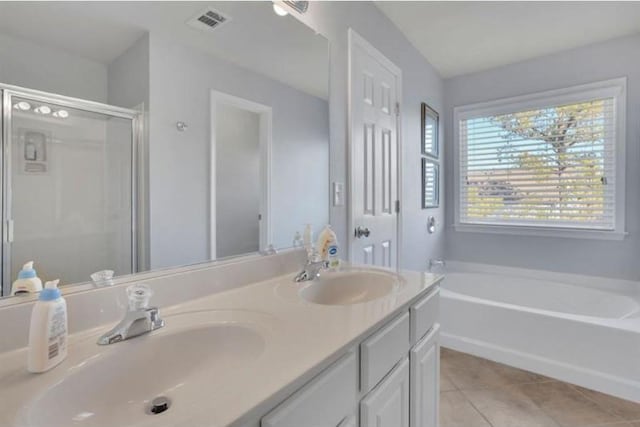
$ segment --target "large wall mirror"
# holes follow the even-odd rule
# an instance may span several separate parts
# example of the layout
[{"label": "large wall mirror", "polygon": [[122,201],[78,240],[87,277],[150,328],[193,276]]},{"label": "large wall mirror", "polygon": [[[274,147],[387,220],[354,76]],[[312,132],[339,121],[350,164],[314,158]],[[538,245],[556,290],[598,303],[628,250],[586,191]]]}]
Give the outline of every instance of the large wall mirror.
[{"label": "large wall mirror", "polygon": [[291,247],[307,222],[317,229],[329,222],[329,175],[328,41],[291,15],[275,14],[272,2],[1,2],[0,7],[0,72],[2,159],[2,296],[8,296],[23,265],[31,260],[41,280],[59,279],[66,285],[90,281],[91,273],[111,269],[118,276]]}]

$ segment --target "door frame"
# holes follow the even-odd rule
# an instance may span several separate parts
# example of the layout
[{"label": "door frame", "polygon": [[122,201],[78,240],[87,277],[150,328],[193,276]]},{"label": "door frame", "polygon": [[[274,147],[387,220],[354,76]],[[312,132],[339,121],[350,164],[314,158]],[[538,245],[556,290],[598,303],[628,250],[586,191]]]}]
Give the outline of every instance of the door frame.
[{"label": "door frame", "polygon": [[396,239],[396,267],[400,269],[402,241],[403,203],[402,190],[403,186],[402,179],[403,175],[402,170],[402,108],[402,70],[392,62],[377,49],[353,29],[349,27],[348,32],[348,98],[347,103],[348,121],[347,174],[349,195],[347,207],[347,216],[348,260],[353,261],[353,251],[355,222],[353,215],[353,196],[355,189],[354,181],[352,175],[354,168],[353,162],[355,161],[354,150],[353,121],[352,111],[353,99],[352,93],[353,83],[352,79],[353,67],[353,58],[355,49],[361,49],[390,71],[397,79],[396,93],[397,97],[396,113],[397,165],[397,206],[401,209],[397,210]]},{"label": "door frame", "polygon": [[0,257],[2,264],[0,282],[1,295],[5,296],[10,293],[12,280],[10,273],[11,252],[10,243],[12,231],[11,204],[11,131],[9,127],[12,117],[12,97],[18,97],[38,102],[50,103],[68,108],[77,109],[94,113],[131,120],[131,259],[131,268],[132,274],[138,272],[138,247],[140,243],[138,233],[139,199],[138,199],[140,179],[139,172],[139,148],[142,135],[143,115],[137,110],[124,108],[102,103],[8,84],[0,83],[1,114],[0,125],[0,189],[2,193],[1,200],[2,204],[0,225],[2,240],[0,247]]},{"label": "door frame", "polygon": [[259,251],[265,251],[272,241],[271,208],[272,147],[272,126],[273,116],[272,107],[212,89],[210,93],[210,162],[209,169],[210,189],[209,194],[210,200],[209,207],[210,211],[209,220],[209,259],[216,259],[217,246],[216,239],[216,161],[216,104],[221,103],[229,105],[258,114],[260,119],[259,128],[260,169],[259,173],[261,180],[261,191],[259,208],[260,212],[259,227]]}]

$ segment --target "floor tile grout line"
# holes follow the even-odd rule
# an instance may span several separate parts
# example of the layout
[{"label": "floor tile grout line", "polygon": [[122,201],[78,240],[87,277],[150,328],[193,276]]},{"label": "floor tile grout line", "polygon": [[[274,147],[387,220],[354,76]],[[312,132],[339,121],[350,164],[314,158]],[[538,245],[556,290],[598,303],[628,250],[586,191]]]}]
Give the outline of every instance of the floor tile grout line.
[{"label": "floor tile grout line", "polygon": [[570,387],[582,396],[597,406],[604,411],[610,414],[621,418],[621,423],[628,423],[633,422],[640,421],[640,419],[636,420],[629,420],[625,418],[625,417],[614,412],[609,410],[607,406],[602,404],[588,395],[582,391],[577,386],[573,384],[569,384]]},{"label": "floor tile grout line", "polygon": [[476,387],[458,387],[457,389],[461,391],[467,390],[468,391],[493,390],[495,390],[507,388],[527,385],[538,384],[545,384],[557,382],[563,382],[555,379],[550,379],[550,380],[531,382],[515,382],[492,386]]},{"label": "floor tile grout line", "polygon": [[[609,426],[614,427],[629,427],[640,420],[633,416],[626,416],[614,410],[609,410],[610,406],[600,401],[581,390],[576,385],[539,374],[543,379],[528,381],[507,383],[503,384],[492,384],[482,387],[470,387],[460,386],[456,383],[455,376],[444,374],[448,381],[455,390],[449,391],[459,391],[462,395],[464,399],[486,422],[489,426],[493,427],[493,425],[482,411],[473,402],[469,397],[469,392],[481,392],[484,390],[503,390],[511,388],[517,388],[539,384],[543,384],[560,383],[569,386],[571,390],[592,404],[604,413],[616,419],[607,421],[605,423],[586,426],[583,427]],[[533,399],[526,396],[529,401],[557,427],[564,426],[554,415]],[[442,365],[446,365],[447,361],[441,361]],[[475,358],[483,359],[477,356],[469,355]],[[454,363],[451,367],[456,371]],[[523,369],[522,371],[532,373]],[[492,362],[500,365],[498,362]]]},{"label": "floor tile grout line", "polygon": [[494,427],[494,426],[484,413],[472,402],[463,390],[459,390],[459,391],[463,396],[466,401],[470,404],[472,408],[476,410],[476,411],[487,423],[490,427]]},{"label": "floor tile grout line", "polygon": [[[533,398],[531,398],[521,391],[521,392],[534,406],[540,410],[542,414],[546,415],[552,422],[556,424],[557,427],[564,427],[564,425],[550,413],[541,405],[536,402]],[[545,382],[549,384],[549,381]],[[534,384],[532,383],[527,383],[530,384]]]}]

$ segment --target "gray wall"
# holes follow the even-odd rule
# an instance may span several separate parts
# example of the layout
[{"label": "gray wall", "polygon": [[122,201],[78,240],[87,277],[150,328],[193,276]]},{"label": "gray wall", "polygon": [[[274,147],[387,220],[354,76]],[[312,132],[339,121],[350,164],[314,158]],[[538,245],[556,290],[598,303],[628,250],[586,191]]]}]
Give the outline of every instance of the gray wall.
[{"label": "gray wall", "polygon": [[112,105],[128,108],[134,108],[138,107],[142,104],[148,104],[149,96],[149,37],[147,33],[132,45],[123,53],[108,65],[108,103]]},{"label": "gray wall", "polygon": [[[302,230],[304,223],[325,224],[328,219],[328,111],[326,101],[306,94],[282,84],[157,35],[150,34],[150,142],[149,151],[151,268],[188,264],[208,260],[209,206],[209,178],[210,88],[271,107],[273,111],[272,194],[273,242],[276,247],[291,246],[295,230]],[[183,121],[189,126],[185,132],[178,132],[175,125],[177,121]]]},{"label": "gray wall", "polygon": [[[402,157],[403,213],[401,267],[416,270],[425,270],[428,259],[442,256],[444,245],[444,199],[438,209],[421,210],[420,153],[420,102],[426,102],[439,113],[444,109],[443,81],[436,71],[382,12],[372,2],[310,2],[309,12],[301,19],[329,39],[331,44],[330,98],[331,152],[330,172],[331,180],[347,183],[347,144],[348,126],[347,117],[348,81],[348,28],[352,28],[379,50],[402,70],[403,76],[402,105],[402,135],[403,153]],[[347,241],[347,206],[335,207],[331,206],[331,222],[341,243]],[[426,223],[428,215],[434,215],[439,223],[436,233],[428,235]]]},{"label": "gray wall", "polygon": [[259,228],[258,215],[260,211],[261,188],[260,171],[260,114],[221,103],[217,103],[215,117],[216,141],[215,147],[216,161],[216,257],[220,258],[259,251]]},{"label": "gray wall", "polygon": [[94,101],[107,102],[107,67],[103,64],[80,57],[61,50],[43,46],[24,40],[0,34],[0,82]]},{"label": "gray wall", "polygon": [[[578,273],[629,279],[640,280],[640,264],[637,257],[640,252],[639,217],[640,197],[638,190],[640,183],[640,149],[639,145],[640,129],[640,36],[622,38],[469,75],[452,78],[445,81],[446,117],[446,182],[447,206],[453,207],[447,211],[446,254],[447,259],[574,273]],[[454,222],[453,199],[453,133],[452,115],[454,107],[479,102],[565,87],[619,77],[628,76],[626,155],[626,229],[629,234],[624,241],[612,241],[584,239],[515,236],[481,233],[457,232],[451,228]]]},{"label": "gray wall", "polygon": [[139,243],[137,252],[138,270],[143,271],[148,269],[150,264],[148,210],[149,205],[148,192],[149,185],[148,176],[149,161],[148,156],[148,142],[149,130],[148,126],[150,85],[149,80],[149,35],[145,34],[118,57],[109,64],[107,69],[108,87],[108,104],[135,109],[143,108],[145,113],[143,127],[143,133],[140,138],[138,150],[138,172],[137,217],[137,238]]}]

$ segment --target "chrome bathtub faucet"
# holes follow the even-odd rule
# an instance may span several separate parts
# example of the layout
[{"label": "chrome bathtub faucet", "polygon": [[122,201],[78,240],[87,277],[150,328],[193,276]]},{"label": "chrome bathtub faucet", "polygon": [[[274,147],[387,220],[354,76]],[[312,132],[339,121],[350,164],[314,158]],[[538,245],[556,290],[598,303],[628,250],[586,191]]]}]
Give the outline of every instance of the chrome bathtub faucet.
[{"label": "chrome bathtub faucet", "polygon": [[446,265],[445,261],[440,259],[429,259],[428,266],[428,271],[433,273],[434,269],[439,269],[439,270],[443,269]]},{"label": "chrome bathtub faucet", "polygon": [[129,308],[123,319],[112,329],[99,338],[97,344],[102,345],[107,345],[126,340],[141,335],[145,334],[165,326],[164,320],[160,318],[158,307],[149,307],[149,302],[153,292],[147,285],[141,284],[128,286],[127,291],[129,302]]}]

